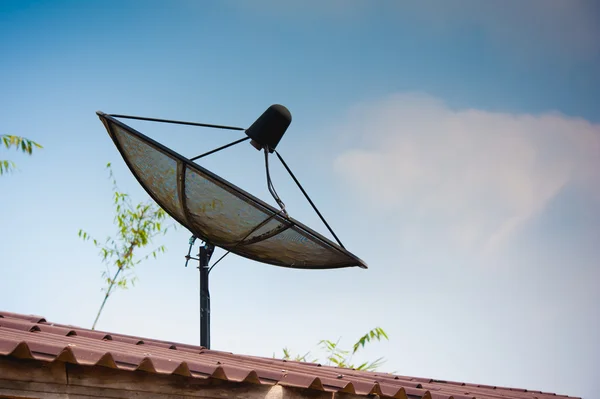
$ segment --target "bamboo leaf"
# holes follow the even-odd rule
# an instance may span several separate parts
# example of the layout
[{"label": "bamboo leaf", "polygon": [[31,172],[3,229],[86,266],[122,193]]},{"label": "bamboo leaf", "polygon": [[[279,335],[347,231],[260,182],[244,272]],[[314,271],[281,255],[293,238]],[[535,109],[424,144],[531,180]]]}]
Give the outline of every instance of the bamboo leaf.
[{"label": "bamboo leaf", "polygon": [[[103,245],[94,238],[92,243],[99,248],[102,261],[107,266],[107,271],[103,274],[106,285],[104,289],[105,295],[92,327],[94,329],[108,299],[115,289],[127,289],[135,286],[137,279],[132,273],[136,265],[151,255],[156,259],[160,253],[166,252],[164,245],[159,246],[146,255],[140,257],[140,250],[151,244],[153,240],[162,230],[166,230],[169,226],[163,227],[160,221],[167,217],[166,213],[152,201],[133,204],[128,194],[119,191],[110,163],[106,164],[109,174],[109,178],[113,184],[112,198],[115,212],[114,220],[117,230],[115,237],[107,237]],[[78,235],[85,240],[92,238],[84,231],[80,230]]]}]

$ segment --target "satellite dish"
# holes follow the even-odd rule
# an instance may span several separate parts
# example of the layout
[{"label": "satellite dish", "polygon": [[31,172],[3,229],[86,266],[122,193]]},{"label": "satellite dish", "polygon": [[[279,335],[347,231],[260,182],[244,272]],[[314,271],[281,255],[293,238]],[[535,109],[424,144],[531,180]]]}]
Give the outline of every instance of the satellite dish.
[{"label": "satellite dish", "polygon": [[[230,252],[262,263],[300,269],[330,269],[356,266],[367,269],[366,263],[345,249],[276,149],[277,145],[291,122],[291,113],[283,105],[272,105],[247,129],[235,127],[122,115],[113,115],[96,112],[132,173],[147,192],[164,210],[193,234],[190,244],[190,251],[196,236],[205,242],[199,253],[201,277],[201,294],[208,298],[208,273],[212,267],[207,267],[215,245]],[[281,209],[275,208],[196,163],[195,160],[249,139],[256,149],[264,151],[268,188]],[[245,131],[246,137],[196,157],[186,158],[116,119],[123,118]],[[267,157],[274,152],[334,237],[337,243],[327,238],[289,216],[270,179]],[[208,336],[209,325],[201,326],[204,336]],[[209,347],[210,341],[206,338],[201,345]],[[201,312],[208,309],[210,302],[201,307]],[[208,314],[203,318],[208,323]]]}]

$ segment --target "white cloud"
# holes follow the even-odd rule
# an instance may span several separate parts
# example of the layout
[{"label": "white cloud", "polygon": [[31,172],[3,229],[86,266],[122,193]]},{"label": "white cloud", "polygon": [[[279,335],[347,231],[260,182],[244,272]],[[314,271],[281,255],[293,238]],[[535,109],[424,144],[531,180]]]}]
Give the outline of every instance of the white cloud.
[{"label": "white cloud", "polygon": [[335,159],[335,170],[373,204],[386,213],[409,213],[417,223],[433,224],[454,244],[462,244],[465,248],[491,250],[499,246],[525,222],[537,214],[568,184],[577,184],[587,193],[600,197],[600,126],[580,119],[573,119],[557,114],[534,115],[497,113],[471,109],[453,110],[431,96],[413,94],[393,95],[379,102],[357,106],[351,111],[348,124],[342,127],[345,135],[353,140],[353,146]]}]

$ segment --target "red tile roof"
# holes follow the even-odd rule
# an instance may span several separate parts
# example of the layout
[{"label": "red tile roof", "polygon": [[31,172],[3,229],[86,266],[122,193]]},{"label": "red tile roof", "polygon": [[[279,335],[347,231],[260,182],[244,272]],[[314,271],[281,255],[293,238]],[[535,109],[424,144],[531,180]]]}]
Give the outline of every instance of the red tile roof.
[{"label": "red tile roof", "polygon": [[353,393],[366,396],[372,394],[393,398],[472,399],[556,399],[569,397],[538,391],[420,378],[376,372],[366,372],[320,365],[316,364],[240,355],[212,350],[190,345],[90,330],[82,328],[47,322],[43,317],[0,312],[0,356],[40,360],[48,362],[59,361],[81,365],[100,366],[131,371],[140,370],[151,373],[166,374],[175,374],[203,379],[212,378],[236,382],[289,386],[324,391]]}]

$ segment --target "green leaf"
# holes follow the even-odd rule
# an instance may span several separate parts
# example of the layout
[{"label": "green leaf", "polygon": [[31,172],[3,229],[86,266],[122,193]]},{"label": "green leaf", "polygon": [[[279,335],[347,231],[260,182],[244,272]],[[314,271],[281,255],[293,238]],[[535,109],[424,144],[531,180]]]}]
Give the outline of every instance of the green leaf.
[{"label": "green leaf", "polygon": [[382,328],[376,327],[368,332],[364,335],[354,344],[353,349],[353,354],[357,352],[360,348],[364,347],[366,343],[370,342],[375,340],[380,341],[384,338],[388,341],[388,336]]},{"label": "green leaf", "polygon": [[[39,149],[43,148],[41,145],[33,141],[19,136],[9,135],[1,135],[1,142],[8,150],[12,147],[26,154],[31,155],[34,147]],[[0,175],[11,172],[16,168],[16,164],[12,161],[8,160],[0,160]]]}]

